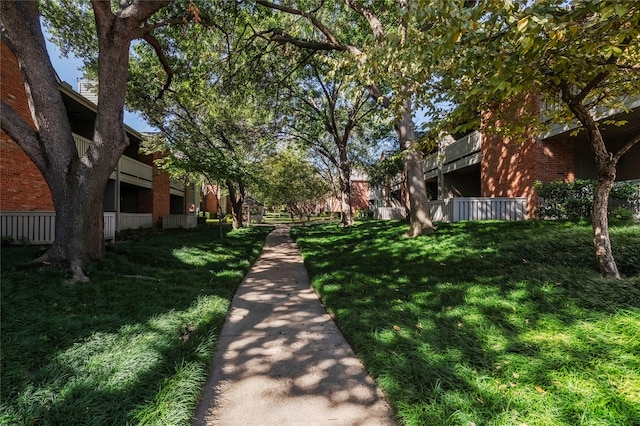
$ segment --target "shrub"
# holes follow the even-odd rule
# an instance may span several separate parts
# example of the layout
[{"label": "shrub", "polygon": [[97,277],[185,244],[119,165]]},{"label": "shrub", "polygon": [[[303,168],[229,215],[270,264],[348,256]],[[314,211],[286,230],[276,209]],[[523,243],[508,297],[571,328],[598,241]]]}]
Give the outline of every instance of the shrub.
[{"label": "shrub", "polygon": [[623,223],[627,223],[632,221],[634,217],[634,211],[630,209],[622,207],[615,207],[611,213],[611,217],[616,220]]},{"label": "shrub", "polygon": [[[577,220],[589,217],[592,210],[595,184],[595,180],[580,180],[578,179],[572,182],[557,181],[549,182],[543,182],[537,181],[534,186],[540,199],[538,208],[536,212],[539,217],[553,219],[562,219]],[[610,198],[616,202],[616,205],[629,203],[636,195],[638,191],[637,185],[627,182],[615,183],[611,191]]]}]

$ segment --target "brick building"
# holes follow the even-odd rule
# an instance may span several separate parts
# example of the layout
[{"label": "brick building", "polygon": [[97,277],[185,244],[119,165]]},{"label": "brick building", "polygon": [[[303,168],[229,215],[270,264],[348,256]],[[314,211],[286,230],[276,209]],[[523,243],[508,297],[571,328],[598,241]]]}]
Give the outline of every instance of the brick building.
[{"label": "brick building", "polygon": [[[130,142],[105,188],[103,203],[105,214],[105,237],[107,232],[132,228],[159,226],[161,217],[173,214],[184,214],[188,191],[181,183],[172,182],[167,174],[159,171],[153,161],[156,157],[140,154],[139,149],[144,136],[130,127],[124,126]],[[17,240],[27,238],[35,242],[52,242],[53,224],[41,225],[55,216],[53,201],[47,184],[39,170],[19,146],[8,135],[0,131],[0,208],[2,236],[10,236]],[[97,109],[96,105],[72,89],[68,83],[60,82],[59,87],[69,117],[74,139],[79,152],[84,152],[91,142]],[[7,45],[2,41],[1,48],[2,63],[0,69],[0,98],[18,111],[27,122],[32,122],[23,80],[17,60]],[[46,228],[46,236],[34,234],[34,226]],[[106,224],[107,220],[113,220],[114,224]]]},{"label": "brick building", "polygon": [[[456,197],[527,197],[526,211],[529,217],[533,216],[538,202],[534,187],[536,181],[544,182],[561,180],[596,179],[596,168],[589,142],[584,131],[572,135],[577,126],[554,126],[544,135],[528,134],[523,142],[513,142],[502,136],[474,132],[457,139],[445,139],[439,148],[439,152],[428,155],[425,159],[425,176],[430,193],[441,199]],[[629,111],[606,116],[628,121],[626,126],[600,125],[607,146],[615,151],[640,132],[640,100],[629,104]],[[640,181],[640,144],[636,144],[618,163],[616,181]],[[543,116],[538,99],[533,98],[529,100],[529,113]]]}]

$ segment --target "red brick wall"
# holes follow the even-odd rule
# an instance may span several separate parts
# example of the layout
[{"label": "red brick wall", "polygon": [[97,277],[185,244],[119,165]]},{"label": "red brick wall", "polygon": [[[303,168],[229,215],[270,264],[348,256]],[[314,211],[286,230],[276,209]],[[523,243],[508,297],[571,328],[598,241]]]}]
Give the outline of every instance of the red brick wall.
[{"label": "red brick wall", "polygon": [[575,142],[568,138],[556,141],[542,141],[540,168],[538,175],[538,179],[545,182],[561,180],[568,182],[575,180]]},{"label": "red brick wall", "polygon": [[361,181],[353,181],[351,184],[351,204],[352,210],[367,210],[369,207],[369,187],[367,182]]},{"label": "red brick wall", "polygon": [[[168,174],[159,170],[155,162],[152,162],[153,172],[152,210],[153,218],[153,223],[157,226],[161,226],[160,218],[170,214],[170,178]],[[155,154],[153,157],[154,160],[160,156]]]},{"label": "red brick wall", "polygon": [[[19,146],[4,132],[0,131],[0,211],[31,211],[36,210],[53,211],[54,207],[49,188],[39,170]],[[19,67],[18,61],[6,44],[2,41],[0,55],[2,59],[0,65],[0,98],[17,110],[24,119],[32,123],[31,115],[24,87],[24,82]]]},{"label": "red brick wall", "polygon": [[[551,141],[539,141],[534,134],[527,134],[524,142],[511,141],[505,137],[494,134],[485,134],[482,149],[481,172],[481,195],[489,197],[529,197],[527,212],[532,218],[538,201],[534,188],[535,181],[554,181],[558,180],[571,181],[575,180],[575,143],[570,137]],[[515,114],[528,114],[535,118],[539,112],[539,103],[537,97],[530,96],[525,99],[522,107]],[[484,120],[491,120],[491,114],[486,114]]]},{"label": "red brick wall", "polygon": [[[484,139],[482,146],[481,173],[481,197],[529,197],[527,209],[528,216],[533,216],[537,201],[534,189],[534,182],[540,178],[540,171],[542,159],[543,146],[532,133],[528,132],[522,140],[517,141],[504,136],[483,131]],[[526,97],[523,104],[513,114],[538,114],[539,106],[537,97]],[[492,120],[492,114],[485,114],[485,122]]]},{"label": "red brick wall", "polygon": [[213,213],[217,213],[219,202],[217,195],[220,191],[220,188],[215,188],[211,185],[206,185],[205,189],[204,200],[204,211]]}]

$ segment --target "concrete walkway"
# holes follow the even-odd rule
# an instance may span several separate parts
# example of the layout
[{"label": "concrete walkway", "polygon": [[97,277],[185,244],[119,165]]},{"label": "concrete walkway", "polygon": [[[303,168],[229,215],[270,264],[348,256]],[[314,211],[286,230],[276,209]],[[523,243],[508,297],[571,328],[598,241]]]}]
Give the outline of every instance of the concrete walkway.
[{"label": "concrete walkway", "polygon": [[364,369],[311,288],[297,245],[290,239],[288,227],[278,227],[268,237],[263,251],[241,284],[232,302],[232,309],[223,327],[213,366],[195,417],[194,425],[234,426],[239,425],[395,425],[393,414],[382,395]]}]

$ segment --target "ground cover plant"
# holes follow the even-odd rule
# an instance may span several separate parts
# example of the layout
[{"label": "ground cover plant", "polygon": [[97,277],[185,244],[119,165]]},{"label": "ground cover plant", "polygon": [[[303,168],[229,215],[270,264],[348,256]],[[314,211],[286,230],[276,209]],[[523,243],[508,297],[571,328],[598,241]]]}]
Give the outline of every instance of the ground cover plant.
[{"label": "ground cover plant", "polygon": [[413,239],[401,238],[408,226],[402,222],[364,221],[347,230],[329,224],[295,228],[293,234],[301,248],[314,286],[356,351],[388,397],[403,425],[640,425],[640,225],[614,226],[611,230],[614,249],[624,280],[601,279],[592,251],[590,224],[555,221],[440,223],[437,234]]},{"label": "ground cover plant", "polygon": [[0,424],[62,424],[66,425],[147,424],[185,425],[189,422],[207,373],[220,328],[228,309],[233,292],[260,251],[270,227],[253,227],[232,231],[225,225],[225,238],[220,241],[218,226],[205,226],[197,229],[134,234],[110,247],[105,260],[91,265],[87,270],[92,282],[88,284],[71,284],[64,272],[39,265],[24,265],[46,248],[27,246],[2,248],[2,315],[1,330],[2,366]]}]

